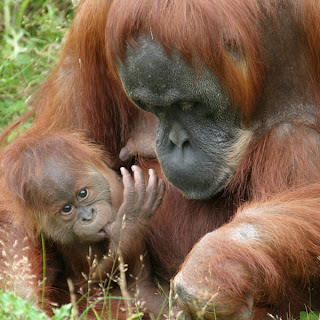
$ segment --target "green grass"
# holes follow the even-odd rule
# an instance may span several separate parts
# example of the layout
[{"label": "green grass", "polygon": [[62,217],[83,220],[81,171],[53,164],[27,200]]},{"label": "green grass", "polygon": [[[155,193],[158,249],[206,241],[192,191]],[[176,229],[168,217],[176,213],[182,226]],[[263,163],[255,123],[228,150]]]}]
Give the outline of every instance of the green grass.
[{"label": "green grass", "polygon": [[318,312],[300,312],[300,320],[319,320],[320,318],[320,313]]},{"label": "green grass", "polygon": [[[17,119],[29,109],[27,101],[36,90],[38,85],[42,83],[50,71],[57,61],[57,53],[61,45],[62,38],[69,26],[74,13],[71,0],[1,0],[0,3],[0,134],[8,124]],[[30,123],[26,123],[24,128],[29,127]]]},{"label": "green grass", "polygon": [[[17,320],[48,320],[49,318],[40,310],[32,306],[27,302],[19,297],[15,296],[12,292],[8,291],[0,291],[0,319]],[[51,320],[73,319],[72,310],[72,305],[68,304],[58,309],[53,309],[54,315]]]}]

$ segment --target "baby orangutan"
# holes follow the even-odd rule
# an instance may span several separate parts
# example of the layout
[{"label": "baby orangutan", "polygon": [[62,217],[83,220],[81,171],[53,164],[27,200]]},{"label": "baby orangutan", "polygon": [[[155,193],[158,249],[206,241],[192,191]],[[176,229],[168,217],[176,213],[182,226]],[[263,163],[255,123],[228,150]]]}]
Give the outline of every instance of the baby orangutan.
[{"label": "baby orangutan", "polygon": [[[15,185],[15,193],[21,200],[24,212],[21,217],[31,238],[39,239],[40,233],[44,235],[48,248],[54,247],[62,258],[63,272],[77,284],[82,278],[81,273],[91,274],[91,280],[99,282],[108,280],[113,271],[117,271],[118,261],[117,256],[121,255],[128,269],[126,275],[129,293],[133,295],[138,285],[141,299],[145,301],[146,311],[157,315],[161,308],[163,299],[157,292],[157,286],[152,282],[144,238],[151,218],[161,203],[165,190],[164,182],[158,178],[154,170],[149,169],[149,180],[146,184],[142,170],[136,166],[132,166],[133,178],[125,168],[121,168],[122,177],[103,162],[106,157],[97,147],[70,133],[55,133],[41,137],[32,137],[22,145],[16,144],[15,151],[16,170],[10,173],[11,185]],[[94,270],[88,266],[88,254],[89,250],[96,259]],[[57,273],[52,273],[48,280],[51,286],[55,288]],[[111,290],[112,295],[121,295],[118,285]],[[53,263],[55,270],[61,268],[58,263],[58,267]],[[141,278],[136,279],[139,273]]]}]

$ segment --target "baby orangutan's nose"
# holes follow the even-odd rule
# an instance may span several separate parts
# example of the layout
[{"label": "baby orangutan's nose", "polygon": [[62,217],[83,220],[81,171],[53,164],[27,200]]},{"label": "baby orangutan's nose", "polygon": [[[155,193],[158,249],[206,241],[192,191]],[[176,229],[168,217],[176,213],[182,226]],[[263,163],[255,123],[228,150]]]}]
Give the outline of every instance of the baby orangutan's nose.
[{"label": "baby orangutan's nose", "polygon": [[81,221],[86,223],[87,222],[91,222],[94,218],[96,214],[96,209],[94,208],[85,208],[80,211],[81,217]]}]

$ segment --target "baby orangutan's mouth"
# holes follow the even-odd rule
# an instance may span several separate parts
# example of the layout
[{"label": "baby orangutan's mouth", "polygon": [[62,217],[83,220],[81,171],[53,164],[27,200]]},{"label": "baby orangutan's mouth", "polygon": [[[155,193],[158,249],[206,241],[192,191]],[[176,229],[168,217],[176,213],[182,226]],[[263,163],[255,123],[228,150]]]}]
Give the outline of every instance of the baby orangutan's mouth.
[{"label": "baby orangutan's mouth", "polygon": [[99,230],[97,234],[100,236],[105,237],[110,237],[113,225],[113,222],[108,222],[103,228]]}]

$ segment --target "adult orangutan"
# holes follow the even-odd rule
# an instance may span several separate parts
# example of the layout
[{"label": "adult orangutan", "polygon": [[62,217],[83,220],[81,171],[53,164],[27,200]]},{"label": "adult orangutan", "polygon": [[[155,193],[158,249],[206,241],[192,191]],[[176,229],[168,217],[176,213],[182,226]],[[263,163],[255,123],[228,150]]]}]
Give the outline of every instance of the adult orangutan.
[{"label": "adult orangutan", "polygon": [[[143,149],[135,148],[135,139],[142,141],[144,136],[135,135],[135,121],[144,114],[133,106],[132,101],[144,111],[149,120],[154,114],[159,122],[156,141],[157,156],[164,174],[173,186],[169,188],[161,207],[152,220],[148,242],[154,274],[164,283],[174,276],[183,261],[174,281],[180,307],[190,317],[226,319],[262,319],[264,311],[293,315],[306,306],[320,309],[320,269],[318,257],[320,253],[320,195],[320,132],[319,128],[320,74],[320,3],[315,0],[216,0],[124,0],[110,1],[86,0],[81,3],[68,37],[60,63],[41,90],[35,103],[38,113],[34,128],[43,123],[54,129],[63,127],[83,129],[92,138],[103,145],[114,157],[115,169],[121,165],[117,155],[126,160],[132,155],[145,153]],[[175,187],[186,197],[182,198]],[[121,84],[129,98],[124,95]]]}]

